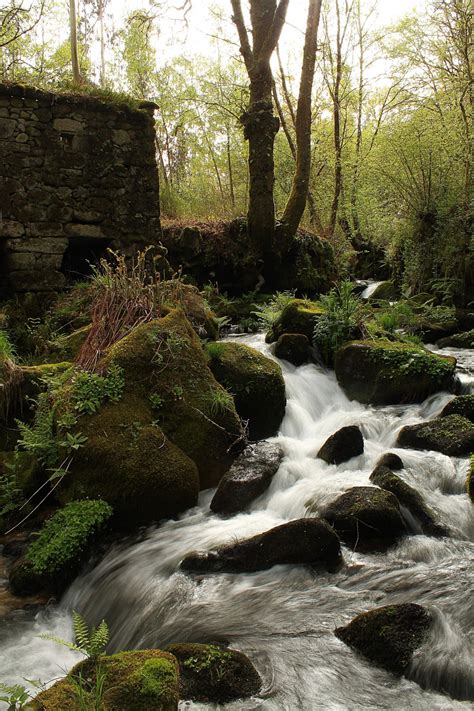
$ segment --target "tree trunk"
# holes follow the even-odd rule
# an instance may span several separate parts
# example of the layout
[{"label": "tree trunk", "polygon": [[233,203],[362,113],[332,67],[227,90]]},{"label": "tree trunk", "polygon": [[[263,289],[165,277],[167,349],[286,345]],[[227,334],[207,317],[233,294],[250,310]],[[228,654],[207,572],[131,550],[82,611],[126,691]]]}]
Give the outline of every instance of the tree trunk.
[{"label": "tree trunk", "polygon": [[274,172],[274,141],[279,128],[279,120],[273,114],[272,89],[273,80],[269,62],[252,70],[250,77],[250,99],[248,111],[241,117],[245,137],[249,144],[249,195],[248,226],[250,238],[257,251],[261,251],[265,262],[271,258],[275,219],[275,209],[273,193],[275,177]]},{"label": "tree trunk", "polygon": [[77,37],[77,24],[75,0],[69,0],[69,10],[70,32],[70,38],[71,56],[73,79],[74,83],[81,83],[82,79],[80,71]]},{"label": "tree trunk", "polygon": [[312,92],[315,68],[317,45],[317,37],[321,8],[321,0],[309,0],[308,14],[299,93],[295,124],[297,149],[296,156],[296,167],[290,195],[283,215],[282,222],[287,225],[289,234],[294,235],[301,221],[307,201],[311,168],[311,122]]},{"label": "tree trunk", "polygon": [[333,132],[335,155],[334,189],[329,229],[331,237],[333,235],[336,227],[339,205],[339,201],[342,189],[342,154],[341,131],[341,115],[340,88],[342,77],[342,52],[341,21],[339,4],[339,0],[336,0],[337,30],[336,63],[336,72],[333,96],[333,119],[334,127]]},{"label": "tree trunk", "polygon": [[99,5],[99,15],[100,37],[100,84],[102,88],[105,88],[106,82],[106,76],[105,53],[105,39],[104,16],[104,0],[100,0]]}]

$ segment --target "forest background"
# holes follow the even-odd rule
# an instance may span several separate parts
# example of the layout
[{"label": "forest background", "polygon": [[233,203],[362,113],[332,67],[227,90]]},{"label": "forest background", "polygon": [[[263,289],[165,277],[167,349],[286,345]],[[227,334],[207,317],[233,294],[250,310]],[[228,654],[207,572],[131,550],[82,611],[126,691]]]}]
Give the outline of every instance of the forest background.
[{"label": "forest background", "polygon": [[[393,4],[380,0],[337,0],[323,3],[319,26],[311,121],[311,173],[307,208],[301,225],[331,241],[341,270],[352,268],[354,251],[367,244],[374,245],[408,294],[428,291],[442,303],[470,303],[473,265],[472,206],[473,97],[472,64],[472,10],[469,0],[433,0],[410,11],[410,2]],[[247,213],[248,190],[247,147],[240,120],[248,104],[248,80],[229,1],[207,2],[199,0],[154,1],[81,0],[76,3],[53,0],[12,0],[0,7],[0,79],[61,91],[87,91],[118,92],[139,99],[153,99],[157,104],[157,154],[161,179],[162,213],[165,219],[188,221],[228,220]],[[274,108],[281,121],[275,144],[275,201],[277,217],[282,213],[292,186],[296,153],[295,120],[307,3],[290,2],[287,19],[273,60]],[[75,5],[79,76],[73,73],[71,61],[70,7]]]}]

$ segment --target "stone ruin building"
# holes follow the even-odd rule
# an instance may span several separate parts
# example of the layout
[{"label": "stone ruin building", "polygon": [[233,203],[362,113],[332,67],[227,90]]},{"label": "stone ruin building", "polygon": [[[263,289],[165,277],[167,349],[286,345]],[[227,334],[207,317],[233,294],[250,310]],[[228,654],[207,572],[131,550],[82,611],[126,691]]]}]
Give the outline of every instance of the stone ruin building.
[{"label": "stone ruin building", "polygon": [[109,247],[130,253],[140,247],[158,242],[160,237],[159,186],[155,153],[154,104],[145,102],[135,109],[121,103],[110,103],[94,97],[59,95],[24,86],[0,84],[0,294],[61,290],[68,281],[79,279],[89,272],[91,262],[97,262]]}]

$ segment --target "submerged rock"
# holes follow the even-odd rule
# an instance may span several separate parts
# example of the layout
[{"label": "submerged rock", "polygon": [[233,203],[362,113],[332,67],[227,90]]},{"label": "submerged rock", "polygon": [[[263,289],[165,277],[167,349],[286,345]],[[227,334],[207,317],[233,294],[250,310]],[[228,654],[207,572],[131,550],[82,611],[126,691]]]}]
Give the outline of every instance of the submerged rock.
[{"label": "submerged rock", "polygon": [[[142,711],[177,711],[179,699],[179,669],[177,660],[171,653],[157,650],[139,650],[122,652],[109,656],[100,657],[100,669],[104,672],[103,688],[106,705],[100,706],[108,711],[130,711],[134,709]],[[97,658],[90,658],[77,664],[66,677],[40,693],[23,708],[29,711],[81,711],[86,708],[95,708],[94,704],[84,706],[71,679],[78,681],[85,691],[91,690],[85,697],[93,696],[97,683],[97,670],[99,666]]]},{"label": "submerged rock", "polygon": [[301,334],[306,336],[311,343],[314,329],[316,321],[324,312],[322,305],[318,303],[309,301],[305,299],[293,299],[286,305],[277,319],[267,334],[266,341],[270,343],[277,341],[284,334]]},{"label": "submerged rock", "polygon": [[277,358],[285,360],[296,366],[302,365],[308,361],[310,353],[310,341],[306,335],[302,334],[286,333],[280,336],[275,346],[275,355]]},{"label": "submerged rock", "polygon": [[380,467],[386,467],[393,471],[397,471],[403,469],[404,465],[402,459],[397,454],[390,452],[383,454],[379,459],[376,464],[376,469]]},{"label": "submerged rock", "polygon": [[439,391],[453,389],[456,362],[454,358],[437,356],[420,347],[409,344],[381,339],[353,341],[344,345],[337,351],[335,361],[335,370],[338,381],[350,398],[368,404],[395,404],[413,402],[421,402],[430,395]]},{"label": "submerged rock", "polygon": [[455,397],[454,399],[447,403],[447,404],[442,411],[440,416],[443,417],[454,414],[459,415],[468,419],[472,422],[474,422],[474,395],[469,394]]},{"label": "submerged rock", "polygon": [[468,455],[474,450],[474,424],[464,417],[452,414],[427,422],[415,425],[406,426],[400,431],[397,441],[397,446],[422,450],[432,450],[440,452],[446,455],[456,457]]},{"label": "submerged rock", "polygon": [[388,467],[378,465],[370,476],[370,481],[386,491],[390,492],[396,496],[400,504],[406,508],[419,523],[423,532],[427,535],[440,536],[448,535],[447,530],[442,526],[436,523],[432,514],[424,502],[422,496],[412,487],[402,480],[403,479],[392,472]]},{"label": "submerged rock", "polygon": [[466,332],[456,333],[443,338],[440,338],[437,342],[437,346],[441,348],[449,347],[452,348],[467,348],[471,349],[474,348],[474,329]]},{"label": "submerged rock", "polygon": [[184,558],[181,564],[182,569],[193,573],[250,572],[267,569],[277,565],[287,564],[292,565],[321,565],[333,570],[340,562],[341,558],[339,537],[326,522],[315,518],[305,518],[289,522],[242,541],[225,545],[210,551],[193,553]]},{"label": "submerged rock", "polygon": [[374,487],[353,487],[341,495],[327,507],[322,516],[335,530],[344,542],[350,546],[362,550],[383,550],[397,541],[407,530],[401,514],[398,500],[394,494]]},{"label": "submerged rock", "polygon": [[347,626],[335,629],[336,636],[349,646],[354,648],[370,661],[397,675],[403,675],[407,670],[416,649],[421,646],[432,623],[432,616],[427,610],[418,604],[408,603],[377,608],[361,614],[352,620]]},{"label": "submerged rock", "polygon": [[210,360],[209,364],[214,377],[233,395],[237,412],[244,421],[248,421],[249,437],[253,440],[263,439],[276,433],[285,413],[286,403],[285,386],[280,365],[247,345],[235,342],[208,343],[207,350]]},{"label": "submerged rock", "polygon": [[340,464],[364,452],[364,440],[359,426],[351,426],[345,426],[329,437],[318,452],[317,457],[329,464]]},{"label": "submerged rock", "polygon": [[180,672],[180,698],[187,700],[192,700],[207,703],[224,703],[251,696],[259,692],[262,684],[259,674],[247,656],[238,651],[212,644],[181,643],[168,646],[166,650],[178,660]]},{"label": "submerged rock", "polygon": [[279,467],[284,454],[278,445],[267,442],[260,442],[249,446],[238,457],[227,474],[222,478],[210,505],[211,510],[220,514],[232,514],[242,511],[256,498],[266,491]]}]

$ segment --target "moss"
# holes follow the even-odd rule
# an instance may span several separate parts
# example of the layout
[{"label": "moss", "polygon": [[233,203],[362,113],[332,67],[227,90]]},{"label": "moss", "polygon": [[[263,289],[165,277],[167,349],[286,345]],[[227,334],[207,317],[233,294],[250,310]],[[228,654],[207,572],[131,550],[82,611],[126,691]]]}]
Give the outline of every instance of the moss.
[{"label": "moss", "polygon": [[78,679],[80,675],[86,688],[94,688],[96,679],[98,663],[105,674],[104,693],[104,707],[109,711],[130,711],[135,708],[144,711],[177,711],[179,696],[179,671],[177,661],[171,654],[157,650],[139,650],[122,652],[111,656],[101,657],[99,662],[95,660],[85,660],[74,667],[66,678],[61,680],[45,691],[41,692],[34,701],[25,707],[30,711],[80,711],[81,706],[74,691],[74,687],[70,680],[71,677]]},{"label": "moss", "polygon": [[262,439],[275,434],[283,418],[286,405],[285,386],[280,366],[251,347],[235,342],[227,342],[216,344],[208,344],[207,351],[210,358],[210,367],[215,377],[227,390],[233,394],[236,408],[239,415],[244,421],[248,421],[249,435],[251,439]]},{"label": "moss", "polygon": [[242,653],[223,647],[211,644],[193,644],[186,643],[170,645],[167,650],[177,658],[180,668],[181,698],[205,702],[223,703],[250,696],[259,692],[261,685],[261,681],[259,676],[249,659]]},{"label": "moss", "polygon": [[400,291],[393,281],[385,281],[378,285],[374,292],[371,294],[370,299],[372,301],[396,301],[400,296]]},{"label": "moss", "polygon": [[438,356],[417,345],[382,339],[351,341],[340,348],[336,353],[335,370],[338,381],[350,398],[373,404],[390,404],[422,401],[429,395],[442,390],[449,390],[453,387],[456,358]]},{"label": "moss", "polygon": [[148,400],[150,393],[157,393],[163,400],[160,426],[169,439],[195,462],[199,471],[201,488],[215,486],[231,464],[235,456],[238,444],[242,442],[243,432],[239,418],[234,408],[225,408],[217,413],[213,411],[213,393],[223,390],[210,371],[198,337],[182,311],[177,309],[161,319],[139,327],[112,347],[103,362],[102,367],[106,368],[113,363],[123,368],[126,382],[125,393],[133,393]]},{"label": "moss", "polygon": [[14,567],[9,583],[17,594],[25,594],[43,588],[59,591],[63,590],[79,571],[99,533],[102,532],[112,514],[112,508],[104,501],[84,500],[71,503],[58,511],[43,525],[37,537],[28,548],[24,560]]},{"label": "moss", "polygon": [[53,341],[48,343],[48,357],[53,356],[58,359],[71,361],[75,360],[78,355],[81,348],[86,340],[92,326],[88,324],[70,333],[58,335]]},{"label": "moss", "polygon": [[474,422],[474,395],[463,395],[456,397],[446,405],[441,413],[442,417],[449,415],[456,414],[466,418],[473,422]]},{"label": "moss", "polygon": [[199,487],[199,479],[195,463],[168,439],[161,428],[153,422],[153,415],[150,403],[128,392],[119,403],[107,403],[97,414],[81,417],[80,430],[87,439],[86,445],[76,452],[69,473],[59,491],[59,499],[64,502],[87,496],[106,500],[114,509],[114,524],[120,528],[127,528],[171,517],[196,504]]},{"label": "moss", "polygon": [[423,642],[432,623],[431,615],[427,610],[418,605],[411,603],[378,608],[357,616],[348,626],[335,629],[336,636],[344,642],[358,651],[372,662],[398,675],[404,674],[407,670],[414,652]]},{"label": "moss", "polygon": [[267,335],[266,340],[270,343],[278,340],[279,337],[285,333],[303,334],[312,342],[313,333],[316,319],[324,313],[324,309],[320,304],[303,299],[294,299],[287,304],[279,317],[275,322]]},{"label": "moss", "polygon": [[474,448],[474,424],[466,418],[459,415],[448,415],[434,420],[416,425],[406,426],[400,431],[397,442],[399,446],[423,450],[432,450],[441,452],[449,456],[467,456]]},{"label": "moss", "polygon": [[457,348],[474,348],[474,329],[466,332],[453,334],[452,336],[448,336],[437,341],[437,345],[442,348],[446,347]]}]

